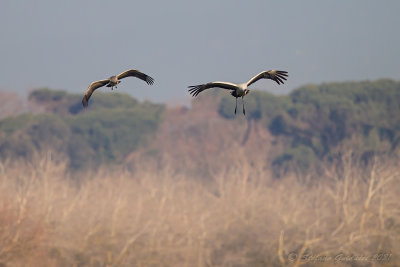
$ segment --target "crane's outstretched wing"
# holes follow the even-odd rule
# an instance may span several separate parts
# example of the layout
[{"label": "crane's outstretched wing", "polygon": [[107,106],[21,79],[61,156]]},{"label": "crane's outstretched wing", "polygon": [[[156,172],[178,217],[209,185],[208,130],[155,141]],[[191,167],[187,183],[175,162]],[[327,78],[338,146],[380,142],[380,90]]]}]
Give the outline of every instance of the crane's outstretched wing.
[{"label": "crane's outstretched wing", "polygon": [[82,100],[83,107],[87,108],[89,99],[93,93],[96,89],[105,85],[109,83],[109,79],[104,79],[106,80],[101,80],[93,82],[90,84]]},{"label": "crane's outstretched wing", "polygon": [[151,77],[143,73],[138,70],[134,69],[130,69],[128,70],[123,72],[118,75],[117,76],[118,79],[121,79],[132,76],[132,77],[136,77],[144,81],[148,84],[151,85],[154,83],[154,79]]},{"label": "crane's outstretched wing", "polygon": [[189,92],[193,97],[198,95],[201,92],[207,89],[216,87],[225,89],[230,90],[235,90],[239,87],[236,84],[227,82],[223,82],[215,81],[217,82],[212,82],[204,84],[192,86],[189,86],[190,89],[188,90]]},{"label": "crane's outstretched wing", "polygon": [[284,80],[287,80],[288,75],[286,71],[270,70],[268,71],[264,71],[258,74],[252,78],[247,82],[247,86],[249,86],[257,81],[261,79],[269,79],[273,80],[279,84],[284,83]]}]

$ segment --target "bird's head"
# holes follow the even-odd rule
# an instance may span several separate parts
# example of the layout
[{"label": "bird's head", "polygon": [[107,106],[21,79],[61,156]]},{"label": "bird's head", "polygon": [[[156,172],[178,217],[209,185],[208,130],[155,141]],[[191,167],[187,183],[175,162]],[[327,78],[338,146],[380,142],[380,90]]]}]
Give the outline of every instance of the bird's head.
[{"label": "bird's head", "polygon": [[245,95],[246,95],[251,91],[249,89],[245,89],[244,94]]}]

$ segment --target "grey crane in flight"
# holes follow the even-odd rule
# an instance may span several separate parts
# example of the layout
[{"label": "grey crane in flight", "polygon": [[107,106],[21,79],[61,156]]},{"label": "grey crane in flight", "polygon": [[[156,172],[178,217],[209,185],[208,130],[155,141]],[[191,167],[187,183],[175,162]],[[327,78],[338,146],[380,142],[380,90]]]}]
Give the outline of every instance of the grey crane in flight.
[{"label": "grey crane in flight", "polygon": [[151,85],[154,83],[154,79],[151,77],[135,69],[129,69],[117,75],[111,76],[110,78],[102,80],[92,82],[89,86],[82,100],[82,104],[85,108],[89,105],[88,104],[89,99],[95,90],[103,86],[109,87],[113,90],[114,87],[117,88],[117,86],[121,81],[119,80],[128,77],[136,77],[144,81],[148,84]]},{"label": "grey crane in flight", "polygon": [[194,97],[198,95],[201,92],[207,89],[216,87],[224,89],[231,90],[231,95],[236,98],[235,115],[237,110],[237,99],[242,96],[243,108],[243,114],[245,115],[244,98],[250,91],[247,87],[261,79],[269,79],[273,80],[279,84],[283,84],[285,79],[286,81],[288,76],[288,71],[271,70],[267,70],[269,71],[264,71],[258,74],[253,77],[248,81],[244,83],[238,84],[227,82],[223,82],[219,81],[202,84],[193,86],[189,86],[189,93]]}]

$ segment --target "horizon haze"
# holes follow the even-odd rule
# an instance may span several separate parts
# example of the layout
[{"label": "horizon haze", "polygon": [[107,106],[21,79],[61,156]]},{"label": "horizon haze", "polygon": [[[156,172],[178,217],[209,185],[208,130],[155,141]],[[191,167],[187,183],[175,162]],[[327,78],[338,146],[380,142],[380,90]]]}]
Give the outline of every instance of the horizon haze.
[{"label": "horizon haze", "polygon": [[280,86],[270,81],[260,81],[251,87],[275,93],[286,93],[305,84],[337,81],[362,80],[372,80],[382,78],[400,79],[400,55],[397,50],[400,45],[400,35],[394,34],[400,22],[397,12],[400,8],[400,2],[388,1],[383,5],[375,1],[327,2],[312,1],[290,2],[254,1],[250,2],[212,1],[193,2],[179,1],[160,2],[104,1],[80,1],[56,2],[48,0],[32,1],[11,1],[5,0],[0,11],[0,33],[3,37],[0,42],[0,89],[25,94],[32,89],[45,87],[83,94],[92,81],[106,78],[130,68],[136,68],[155,78],[155,85],[150,87],[138,80],[124,79],[117,91],[129,93],[141,100],[190,102],[186,86],[214,81],[243,82],[263,70],[274,69],[289,71],[289,78],[286,84]]}]

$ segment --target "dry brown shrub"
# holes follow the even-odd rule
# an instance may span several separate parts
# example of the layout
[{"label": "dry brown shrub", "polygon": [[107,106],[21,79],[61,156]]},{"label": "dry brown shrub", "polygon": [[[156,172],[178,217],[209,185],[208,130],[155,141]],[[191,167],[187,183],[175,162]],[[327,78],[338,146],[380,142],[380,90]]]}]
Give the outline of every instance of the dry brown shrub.
[{"label": "dry brown shrub", "polygon": [[[327,168],[325,177],[320,177],[312,184],[305,184],[292,177],[274,181],[260,164],[255,164],[249,159],[235,159],[213,171],[211,182],[205,183],[175,170],[172,165],[163,165],[161,169],[144,160],[136,160],[142,168],[135,168],[135,172],[127,171],[124,167],[112,169],[101,168],[95,171],[73,176],[68,174],[63,161],[57,161],[45,155],[29,163],[9,163],[1,165],[0,186],[0,261],[7,266],[300,266],[395,266],[399,264],[400,238],[400,205],[398,199],[400,177],[397,165],[376,161],[367,172],[360,170],[356,163],[349,160],[340,175],[332,168]],[[334,261],[338,254],[372,257],[380,252],[392,253],[388,261],[375,261],[371,258],[366,262],[359,259]]]}]

